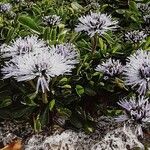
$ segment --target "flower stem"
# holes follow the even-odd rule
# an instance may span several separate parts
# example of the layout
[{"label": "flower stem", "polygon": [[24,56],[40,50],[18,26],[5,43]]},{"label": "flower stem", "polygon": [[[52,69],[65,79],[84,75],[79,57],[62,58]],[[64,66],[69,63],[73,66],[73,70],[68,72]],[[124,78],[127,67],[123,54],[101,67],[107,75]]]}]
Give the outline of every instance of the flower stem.
[{"label": "flower stem", "polygon": [[96,50],[97,46],[97,34],[96,34],[92,37],[91,41],[92,45],[92,54],[94,54]]},{"label": "flower stem", "polygon": [[42,100],[44,104],[47,104],[48,103],[48,99],[47,92],[46,89],[44,93],[42,93]]}]

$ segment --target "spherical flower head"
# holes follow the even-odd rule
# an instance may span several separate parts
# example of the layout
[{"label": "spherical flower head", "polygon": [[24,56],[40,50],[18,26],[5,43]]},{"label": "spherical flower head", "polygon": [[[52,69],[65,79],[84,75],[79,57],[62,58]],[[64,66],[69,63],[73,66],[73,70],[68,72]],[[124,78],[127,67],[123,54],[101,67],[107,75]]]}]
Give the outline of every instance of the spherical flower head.
[{"label": "spherical flower head", "polygon": [[18,55],[22,55],[30,52],[35,52],[44,51],[48,50],[48,48],[46,44],[43,40],[39,39],[38,36],[32,35],[31,36],[27,36],[23,38],[21,38],[21,37],[11,42],[10,45],[6,45],[2,47],[1,48],[2,57],[5,58],[10,57],[14,57]]},{"label": "spherical flower head", "polygon": [[122,115],[115,119],[120,122],[125,121],[127,121],[132,122],[137,125],[136,132],[137,134],[142,135],[143,133],[142,134],[142,130],[141,128],[143,123],[150,122],[150,104],[148,98],[143,97],[145,96],[138,97],[138,98],[137,100],[134,96],[129,99],[130,100],[125,99],[118,102],[118,106],[119,104],[125,111],[124,115]]},{"label": "spherical flower head", "polygon": [[98,65],[95,70],[99,72],[102,72],[104,74],[104,78],[107,79],[111,77],[115,77],[119,75],[123,72],[123,67],[120,61],[119,60],[115,60],[110,58],[108,59],[104,62],[101,63],[103,64]]},{"label": "spherical flower head", "polygon": [[150,35],[150,14],[149,16],[150,12],[149,14],[143,15],[144,25],[143,24],[144,27],[143,28],[144,32],[148,35]]},{"label": "spherical flower head", "polygon": [[1,13],[10,12],[12,8],[12,5],[9,3],[0,3],[0,11]]},{"label": "spherical flower head", "polygon": [[76,46],[71,43],[63,43],[65,44],[60,44],[55,46],[51,46],[51,52],[52,50],[57,51],[57,53],[62,55],[63,57],[69,61],[70,61],[71,64],[77,64],[79,61],[79,54],[76,48],[74,47]]},{"label": "spherical flower head", "polygon": [[56,26],[60,24],[61,20],[60,16],[54,15],[50,15],[48,16],[44,16],[43,19],[43,24],[47,26]]},{"label": "spherical flower head", "polygon": [[129,57],[128,56],[128,61],[125,67],[124,68],[124,73],[123,71],[124,76],[125,84],[130,86],[134,89],[135,88],[140,95],[145,94],[150,88],[150,53],[148,51],[138,50],[138,51]]},{"label": "spherical flower head", "polygon": [[2,72],[4,75],[4,79],[7,78],[13,77],[14,78],[19,82],[20,81],[27,81],[35,79],[37,79],[37,87],[36,92],[38,92],[40,87],[42,88],[42,92],[44,93],[46,89],[47,90],[49,91],[49,87],[48,84],[51,78],[57,76],[65,74],[69,74],[74,67],[75,66],[69,63],[71,62],[66,59],[60,54],[59,54],[55,51],[48,51],[42,52],[42,51],[38,53],[31,52],[23,55],[19,55],[15,57],[8,62],[6,62],[6,65],[2,68]]},{"label": "spherical flower head", "polygon": [[146,34],[150,35],[150,27],[149,26],[145,26],[145,28],[144,29]]},{"label": "spherical flower head", "polygon": [[91,37],[92,37],[96,34],[100,35],[100,36],[102,35],[109,30],[113,30],[117,28],[118,26],[118,21],[112,19],[110,15],[98,13],[93,13],[91,12],[90,14],[85,16],[81,16],[79,19],[79,23],[76,27],[75,30],[78,32],[84,31],[85,32]]},{"label": "spherical flower head", "polygon": [[130,42],[133,43],[138,43],[142,41],[143,41],[143,38],[144,40],[147,36],[147,34],[146,34],[142,31],[136,30],[138,31],[131,31],[126,33],[125,36],[125,40]]},{"label": "spherical flower head", "polygon": [[150,24],[150,15],[145,15],[143,16],[144,22],[147,26],[148,25]]},{"label": "spherical flower head", "polygon": [[147,14],[148,14],[149,11],[150,13],[150,2],[146,3],[139,3],[138,2],[137,7],[142,13]]}]

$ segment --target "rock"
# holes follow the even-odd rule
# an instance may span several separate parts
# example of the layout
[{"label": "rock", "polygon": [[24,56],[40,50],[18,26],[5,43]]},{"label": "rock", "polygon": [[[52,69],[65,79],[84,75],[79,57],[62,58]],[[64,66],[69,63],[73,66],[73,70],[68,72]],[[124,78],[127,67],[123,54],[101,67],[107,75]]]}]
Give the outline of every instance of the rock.
[{"label": "rock", "polygon": [[[139,142],[139,141],[132,131],[132,129],[128,127],[129,128],[124,128],[123,124],[117,123],[114,118],[110,117],[100,116],[96,121],[95,130],[93,133],[89,134],[88,135],[83,132],[76,132],[72,130],[57,129],[55,132],[50,132],[47,128],[46,132],[44,131],[41,133],[37,134],[33,134],[33,130],[32,130],[31,126],[27,125],[14,124],[9,122],[8,125],[6,122],[2,124],[4,128],[0,127],[0,138],[5,146],[7,144],[13,143],[14,139],[14,138],[19,139],[17,138],[24,139],[24,148],[22,149],[29,150],[114,150],[112,149],[119,150],[126,150],[129,148],[140,147],[142,150],[143,146],[141,142]],[[147,138],[143,139],[147,141]],[[18,128],[17,126],[19,126],[19,130]],[[20,128],[22,127],[23,129]]]},{"label": "rock", "polygon": [[136,147],[142,149],[140,150],[144,150],[144,145],[140,142],[139,141],[135,135],[130,128],[126,127],[120,127],[122,128],[118,128],[106,134],[106,135],[103,139],[103,140],[94,145],[91,149],[92,150],[115,150],[113,149],[118,150],[126,150],[131,149]]}]

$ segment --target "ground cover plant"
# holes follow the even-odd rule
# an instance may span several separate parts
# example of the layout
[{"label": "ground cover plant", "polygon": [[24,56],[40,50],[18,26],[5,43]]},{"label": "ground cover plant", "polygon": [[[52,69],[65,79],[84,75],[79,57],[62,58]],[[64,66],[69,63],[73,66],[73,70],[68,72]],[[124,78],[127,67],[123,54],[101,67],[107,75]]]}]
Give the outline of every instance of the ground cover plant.
[{"label": "ground cover plant", "polygon": [[149,0],[99,0],[95,1],[89,0],[39,0],[35,1],[25,0],[2,0],[0,3],[0,70],[0,120],[16,120],[30,122],[35,132],[40,132],[47,127],[52,127],[55,123],[64,128],[72,128],[76,130],[82,130],[89,134],[95,130],[95,119],[102,115],[114,117],[118,122],[122,122],[128,126],[134,125],[134,131],[137,136],[143,137],[144,124],[150,123],[150,103],[149,99],[150,93],[150,24],[150,4]]}]

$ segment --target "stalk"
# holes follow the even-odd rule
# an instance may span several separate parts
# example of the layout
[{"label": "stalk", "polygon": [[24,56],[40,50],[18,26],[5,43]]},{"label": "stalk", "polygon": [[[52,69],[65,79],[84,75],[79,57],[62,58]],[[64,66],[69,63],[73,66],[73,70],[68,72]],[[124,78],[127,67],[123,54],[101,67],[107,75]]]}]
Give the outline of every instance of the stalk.
[{"label": "stalk", "polygon": [[97,47],[97,34],[96,34],[92,37],[91,41],[92,45],[92,56],[95,52]]},{"label": "stalk", "polygon": [[42,100],[44,104],[47,104],[48,103],[48,99],[47,90],[44,91],[46,92],[42,93]]}]

